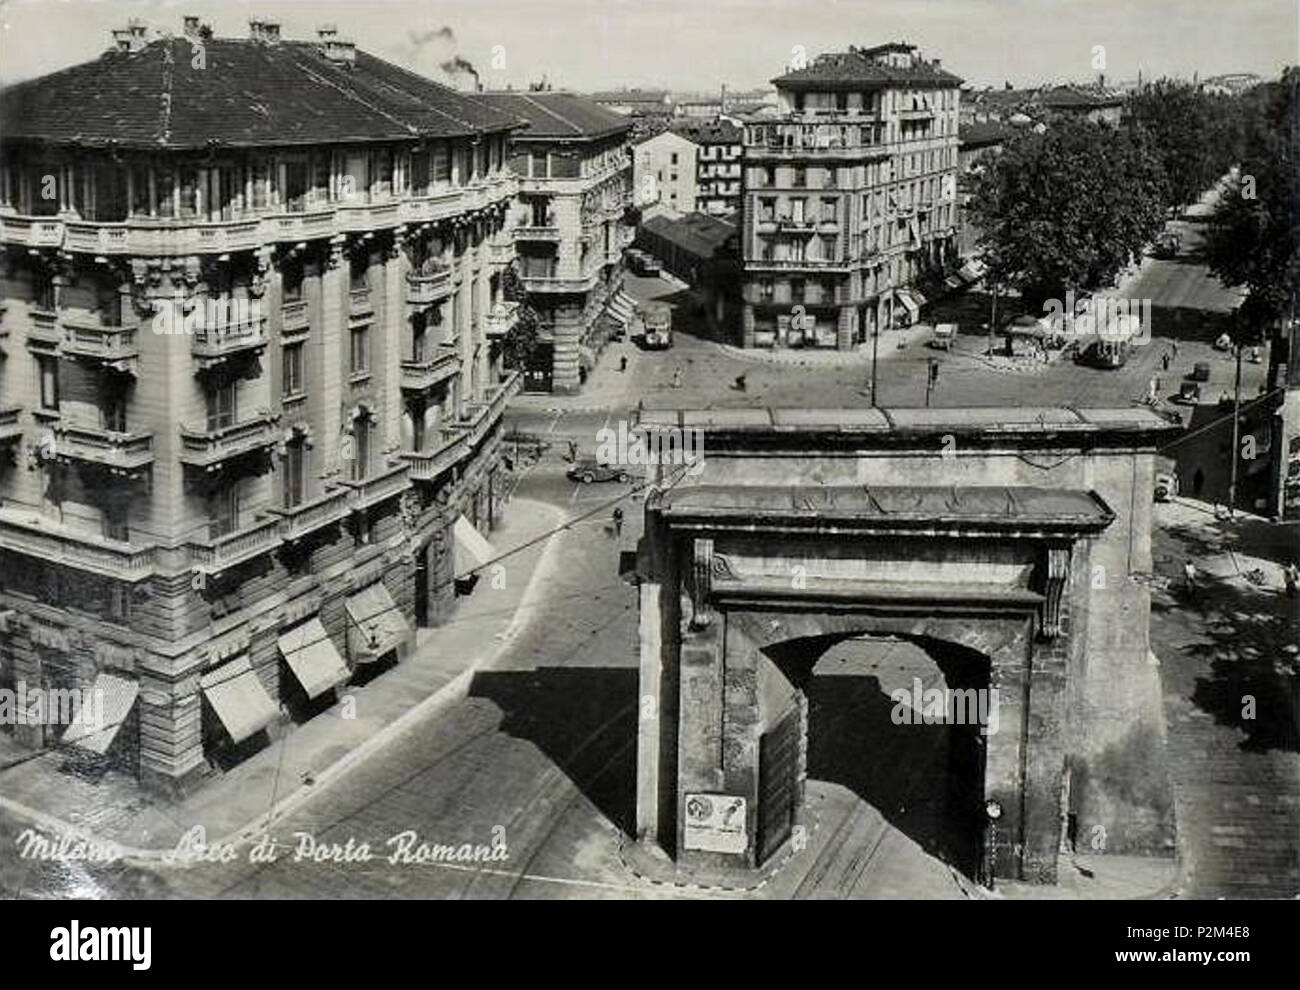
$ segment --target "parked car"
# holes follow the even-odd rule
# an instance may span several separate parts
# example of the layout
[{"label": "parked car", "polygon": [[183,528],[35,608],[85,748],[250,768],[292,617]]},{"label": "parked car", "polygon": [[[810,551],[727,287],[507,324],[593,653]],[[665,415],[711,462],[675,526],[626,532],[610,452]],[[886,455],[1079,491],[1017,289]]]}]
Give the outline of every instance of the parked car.
[{"label": "parked car", "polygon": [[1194,381],[1186,380],[1180,383],[1179,394],[1173,401],[1185,404],[1195,404],[1200,401],[1201,393],[1200,385]]},{"label": "parked car", "polygon": [[932,346],[939,349],[950,350],[957,333],[957,324],[949,323],[940,323],[935,325],[931,342]]},{"label": "parked car", "polygon": [[614,480],[624,484],[630,481],[630,476],[625,468],[613,465],[604,464],[591,457],[576,461],[566,472],[567,477],[572,480],[587,484]]},{"label": "parked car", "polygon": [[1157,237],[1154,243],[1152,253],[1156,258],[1172,258],[1176,256],[1181,244],[1180,238],[1176,232],[1165,230]]},{"label": "parked car", "polygon": [[1171,468],[1163,470],[1156,471],[1153,496],[1155,501],[1166,502],[1179,495],[1179,481],[1176,469]]}]

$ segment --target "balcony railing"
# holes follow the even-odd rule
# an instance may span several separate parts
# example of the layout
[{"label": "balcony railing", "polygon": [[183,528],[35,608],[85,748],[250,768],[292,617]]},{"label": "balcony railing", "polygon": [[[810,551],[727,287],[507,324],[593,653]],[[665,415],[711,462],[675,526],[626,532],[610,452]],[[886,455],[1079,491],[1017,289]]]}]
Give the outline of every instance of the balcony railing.
[{"label": "balcony railing", "polygon": [[21,408],[17,406],[0,407],[0,443],[9,443],[21,439],[22,429],[19,420]]},{"label": "balcony railing", "polygon": [[280,413],[260,412],[252,418],[224,427],[208,430],[193,429],[182,426],[180,430],[182,443],[180,458],[182,462],[190,466],[208,468],[213,467],[229,459],[251,453],[278,443],[279,437],[275,428],[280,419]]},{"label": "balcony railing", "polygon": [[99,428],[61,422],[52,427],[55,443],[55,453],[62,460],[105,467],[116,473],[131,475],[140,474],[154,462],[153,436],[151,432],[136,433],[115,431]]},{"label": "balcony railing", "polygon": [[339,521],[349,513],[351,490],[346,487],[337,487],[313,499],[291,508],[273,508],[268,511],[279,518],[279,534],[282,540],[291,542]]},{"label": "balcony railing", "polygon": [[459,361],[455,348],[444,345],[426,345],[423,349],[425,353],[401,361],[401,388],[414,391],[424,391],[455,375],[459,369]]},{"label": "balcony railing", "polygon": [[434,445],[426,451],[403,451],[400,456],[410,465],[410,477],[415,480],[426,481],[434,480],[463,459],[470,451],[466,433],[458,428],[450,430],[440,430]]},{"label": "balcony railing", "polygon": [[523,225],[514,228],[513,235],[515,240],[540,241],[558,241],[562,239],[562,233],[558,226]]},{"label": "balcony railing", "polygon": [[489,245],[489,260],[492,265],[497,266],[509,265],[515,259],[516,255],[513,239],[501,241],[495,241]]},{"label": "balcony railing", "polygon": [[486,320],[486,332],[489,337],[500,337],[506,335],[518,322],[521,305],[519,301],[501,301],[494,305]]},{"label": "balcony railing", "polygon": [[29,340],[52,347],[58,347],[62,341],[62,336],[59,329],[57,312],[52,309],[47,309],[32,305],[28,310],[30,321],[28,336]]},{"label": "balcony railing", "polygon": [[0,546],[28,556],[129,582],[137,581],[152,576],[155,564],[155,549],[110,541],[88,533],[79,533],[42,518],[29,510],[2,508],[0,512]]},{"label": "balcony railing", "polygon": [[67,314],[62,318],[63,332],[63,342],[62,353],[67,356],[103,362],[124,371],[132,370],[139,355],[136,327],[107,326],[96,316]]},{"label": "balcony railing", "polygon": [[407,277],[408,286],[407,301],[411,306],[427,306],[449,296],[452,289],[451,269],[445,268],[424,274],[410,273]]},{"label": "balcony railing", "polygon": [[405,462],[387,466],[363,480],[343,480],[341,483],[350,489],[349,506],[355,510],[363,509],[398,495],[409,487],[409,467]]},{"label": "balcony railing", "polygon": [[210,572],[220,571],[273,550],[280,545],[280,519],[273,515],[268,515],[221,537],[204,541],[191,541],[187,544],[192,568]]},{"label": "balcony railing", "polygon": [[205,328],[191,337],[191,353],[202,369],[239,355],[264,349],[268,343],[265,331],[265,318],[260,313],[243,322],[233,322],[218,326]]}]

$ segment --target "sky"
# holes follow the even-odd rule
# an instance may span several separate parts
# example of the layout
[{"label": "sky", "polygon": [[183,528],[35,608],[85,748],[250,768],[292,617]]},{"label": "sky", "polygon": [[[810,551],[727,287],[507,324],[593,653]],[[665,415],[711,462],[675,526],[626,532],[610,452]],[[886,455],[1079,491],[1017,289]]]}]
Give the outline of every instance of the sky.
[{"label": "sky", "polygon": [[1097,46],[1102,46],[1106,78],[1116,81],[1167,75],[1187,77],[1240,71],[1275,77],[1284,65],[1300,63],[1300,0],[549,0],[483,0],[440,2],[395,0],[338,0],[227,2],[176,0],[0,0],[0,83],[29,78],[97,57],[111,43],[110,30],[137,16],[157,30],[180,34],[182,15],[195,14],[212,24],[218,37],[247,37],[250,14],[279,19],[284,38],[312,39],[319,24],[330,21],[365,50],[443,79],[440,66],[457,57],[475,65],[487,87],[524,86],[545,76],[555,87],[588,91],[625,85],[714,92],[724,81],[732,90],[763,85],[796,57],[796,45],[811,58],[821,52],[898,40],[911,42],[975,86],[1027,85],[1096,78]]}]

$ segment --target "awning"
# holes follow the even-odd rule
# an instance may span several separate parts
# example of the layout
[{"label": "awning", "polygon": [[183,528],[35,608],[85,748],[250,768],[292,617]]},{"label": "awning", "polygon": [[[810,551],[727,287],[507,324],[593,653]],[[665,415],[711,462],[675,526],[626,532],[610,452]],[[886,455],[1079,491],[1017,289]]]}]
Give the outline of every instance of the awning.
[{"label": "awning", "polygon": [[139,688],[138,681],[101,671],[96,677],[77,720],[71,724],[62,737],[61,742],[74,745],[81,749],[100,755],[105,755],[129,715],[137,697]]},{"label": "awning", "polygon": [[456,558],[455,573],[457,577],[462,577],[496,559],[498,554],[494,547],[473,525],[462,513],[453,525],[453,534],[456,550]]},{"label": "awning", "polygon": [[332,688],[348,680],[350,672],[318,618],[312,619],[284,633],[278,640],[278,647],[285,660],[309,698],[315,698]]},{"label": "awning", "polygon": [[911,320],[916,321],[919,317],[919,313],[920,305],[915,298],[912,291],[907,289],[898,289],[895,293],[895,298],[904,306],[908,313]]},{"label": "awning", "polygon": [[234,742],[240,743],[264,728],[277,718],[278,708],[258,678],[245,654],[211,671],[199,680],[204,694]]},{"label": "awning", "polygon": [[381,580],[346,599],[346,607],[350,620],[348,632],[348,648],[351,659],[359,663],[374,662],[403,642],[409,636],[409,628],[402,613],[389,594]]}]

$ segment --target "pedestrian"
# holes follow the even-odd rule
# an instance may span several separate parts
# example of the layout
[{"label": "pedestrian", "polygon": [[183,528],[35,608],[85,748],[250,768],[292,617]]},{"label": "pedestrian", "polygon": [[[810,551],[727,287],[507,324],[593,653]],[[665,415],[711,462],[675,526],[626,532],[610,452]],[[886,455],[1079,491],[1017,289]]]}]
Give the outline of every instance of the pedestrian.
[{"label": "pedestrian", "polygon": [[576,462],[578,450],[578,445],[576,441],[572,439],[567,440],[568,446],[568,460],[571,462]]},{"label": "pedestrian", "polygon": [[1297,580],[1300,579],[1300,569],[1293,560],[1284,567],[1284,579],[1287,597],[1292,598],[1296,597]]},{"label": "pedestrian", "polygon": [[615,507],[612,515],[616,538],[620,536],[624,517],[624,513],[622,507]]},{"label": "pedestrian", "polygon": [[680,388],[682,384],[682,371],[680,365],[674,369],[673,378],[673,388]]},{"label": "pedestrian", "polygon": [[1152,403],[1157,399],[1159,392],[1159,379],[1153,375],[1149,382],[1148,398]]},{"label": "pedestrian", "polygon": [[1191,559],[1186,559],[1184,566],[1184,572],[1186,589],[1189,594],[1194,594],[1197,586],[1196,581],[1196,567]]},{"label": "pedestrian", "polygon": [[743,373],[737,376],[734,382],[734,389],[741,391],[746,391],[746,374]]},{"label": "pedestrian", "polygon": [[1176,339],[1172,343],[1172,356],[1173,360],[1177,360],[1178,354],[1178,343]]},{"label": "pedestrian", "polygon": [[1169,369],[1171,361],[1171,354],[1167,351],[1162,357],[1162,370],[1167,372]]},{"label": "pedestrian", "polygon": [[626,354],[620,355],[620,372],[626,372],[628,361]]}]

